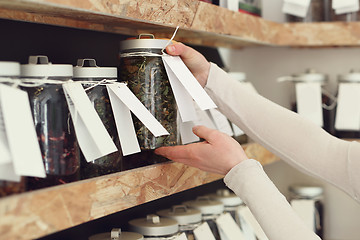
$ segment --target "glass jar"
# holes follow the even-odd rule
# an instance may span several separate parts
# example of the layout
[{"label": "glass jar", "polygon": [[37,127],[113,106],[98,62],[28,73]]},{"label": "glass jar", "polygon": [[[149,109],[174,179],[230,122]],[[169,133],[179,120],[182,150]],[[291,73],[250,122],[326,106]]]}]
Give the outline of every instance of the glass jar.
[{"label": "glass jar", "polygon": [[[360,71],[352,70],[348,73],[343,75],[340,75],[338,78],[338,84],[343,83],[355,83],[360,84]],[[335,132],[335,136],[339,138],[350,139],[356,138],[360,138],[360,131],[354,130],[346,130],[336,129]],[[336,111],[338,110],[337,108]]]},{"label": "glass jar", "polygon": [[[335,130],[334,126],[335,116],[336,98],[325,88],[328,82],[328,77],[326,74],[320,73],[313,69],[306,69],[305,73],[299,74],[295,74],[291,76],[282,77],[277,80],[282,81],[290,81],[296,83],[321,83],[321,97],[322,107],[323,125],[323,129],[329,133],[333,135],[335,134]],[[296,101],[291,104],[291,109],[297,113],[297,106]]]},{"label": "glass jar", "polygon": [[193,231],[196,228],[201,225],[202,221],[202,215],[200,211],[196,209],[187,208],[185,205],[176,205],[169,209],[165,209],[157,212],[158,216],[165,217],[173,219],[177,221],[179,225],[179,231],[185,233],[187,237],[188,240],[195,240],[195,237]]},{"label": "glass jar", "polygon": [[222,202],[216,200],[212,200],[207,196],[200,196],[195,200],[183,202],[182,204],[187,206],[191,208],[198,209],[202,214],[202,220],[207,222],[216,240],[221,240],[218,228],[216,223],[216,219],[224,212],[224,206]]},{"label": "glass jar", "polygon": [[[24,177],[21,177],[19,182],[2,179],[0,177],[0,197],[3,197],[24,192],[25,190],[25,181]],[[5,78],[8,79],[8,78],[13,79],[18,79],[20,75],[20,65],[18,62],[14,62],[0,61],[0,82],[1,84],[1,79]],[[4,83],[2,84],[10,84],[6,82]],[[4,120],[0,120],[1,124]],[[0,118],[2,118],[1,114]]]},{"label": "glass jar", "polygon": [[304,186],[294,185],[296,186],[291,186],[289,187],[290,197],[290,202],[293,206],[295,200],[309,200],[313,202],[314,204],[314,225],[312,228],[317,235],[322,239],[323,239],[323,188],[315,186]]},{"label": "glass jar", "polygon": [[157,215],[151,214],[144,218],[135,219],[129,221],[129,226],[132,231],[137,232],[143,235],[144,239],[153,240],[170,240],[174,238],[179,235],[179,227],[177,221],[173,219],[167,218],[162,218]]},{"label": "glass jar", "polygon": [[208,196],[212,199],[222,202],[224,205],[224,212],[228,213],[232,216],[236,223],[240,226],[240,222],[238,214],[238,208],[243,205],[244,205],[243,201],[235,194],[229,191],[231,190],[227,189],[218,189],[215,194],[211,194]]},{"label": "glass jar", "polygon": [[305,17],[301,17],[293,15],[287,14],[286,13],[286,18],[287,22],[317,22],[328,21],[329,19],[329,11],[331,4],[330,6],[329,0],[311,0],[309,6],[308,10]]},{"label": "glass jar", "polygon": [[80,157],[78,144],[62,86],[62,82],[64,82],[71,79],[73,74],[72,65],[62,64],[51,64],[46,56],[29,56],[29,64],[21,65],[21,76],[24,82],[28,81],[35,82],[23,88],[28,93],[36,130],[45,167],[46,174],[46,178],[27,177],[27,189],[31,190],[72,182],[80,179]]},{"label": "glass jar", "polygon": [[[121,42],[120,47],[119,77],[120,81],[126,82],[129,88],[150,112],[164,127],[170,134],[165,136],[156,137],[146,128],[144,124],[133,115],[134,125],[142,154],[138,154],[129,156],[124,160],[124,164],[129,163],[124,169],[129,169],[143,165],[142,158],[146,165],[164,161],[165,159],[153,153],[153,150],[162,146],[172,146],[180,144],[180,136],[176,101],[162,60],[162,50],[167,44],[169,40],[155,39],[153,35],[143,34],[136,39],[125,40]],[[143,38],[149,36],[152,38]]]},{"label": "glass jar", "polygon": [[105,127],[119,151],[107,155],[88,163],[82,153],[81,156],[81,166],[80,171],[81,175],[81,179],[85,179],[108,174],[118,172],[122,170],[122,157],[119,138],[107,89],[105,84],[94,85],[105,79],[108,80],[117,80],[117,67],[97,67],[95,59],[79,59],[76,66],[73,69],[73,81],[82,81],[82,84],[86,90],[88,96]]},{"label": "glass jar", "polygon": [[144,238],[141,234],[133,232],[122,232],[120,228],[115,228],[110,231],[112,232],[101,233],[93,235],[89,237],[89,240],[143,240]]}]

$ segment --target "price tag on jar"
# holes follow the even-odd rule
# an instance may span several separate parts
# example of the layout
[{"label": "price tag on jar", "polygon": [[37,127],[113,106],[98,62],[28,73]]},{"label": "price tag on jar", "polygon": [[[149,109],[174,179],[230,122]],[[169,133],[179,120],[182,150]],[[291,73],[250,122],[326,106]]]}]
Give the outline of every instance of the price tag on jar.
[{"label": "price tag on jar", "polygon": [[218,107],[216,105],[209,96],[189,70],[179,56],[162,55],[162,58],[167,71],[170,70],[174,73],[172,74],[168,74],[168,76],[176,76],[176,80],[175,78],[174,81],[179,81],[195,101],[201,110],[205,110]]},{"label": "price tag on jar", "polygon": [[245,134],[243,130],[241,130],[238,126],[233,123],[231,123],[233,131],[235,136],[239,136]]},{"label": "price tag on jar", "polygon": [[219,216],[216,220],[217,226],[218,226],[221,237],[222,240],[245,240],[245,238],[239,227],[229,213],[227,213]]},{"label": "price tag on jar", "polygon": [[30,176],[43,178],[46,176],[40,149],[30,108],[30,105],[27,93],[19,89],[4,85],[0,85],[0,136],[3,156],[8,156],[1,159],[0,166],[1,171],[0,175],[2,179],[9,180],[19,180],[19,176]]},{"label": "price tag on jar", "polygon": [[282,10],[284,13],[294,15],[300,17],[305,17],[308,11],[310,4],[311,1],[309,0],[284,0],[284,2]]},{"label": "price tag on jar", "polygon": [[195,239],[198,240],[215,240],[215,238],[207,222],[205,222],[203,223],[193,231],[195,236]]},{"label": "price tag on jar", "polygon": [[212,119],[216,126],[218,130],[230,136],[233,136],[234,134],[229,121],[228,120],[223,114],[216,109],[209,109],[210,114]]},{"label": "price tag on jar", "polygon": [[322,102],[321,89],[321,83],[296,83],[296,96],[297,110],[298,114],[314,123],[319,126],[323,126]]},{"label": "price tag on jar", "polygon": [[118,150],[96,111],[81,84],[77,82],[63,83],[63,88],[73,122],[77,139],[78,139],[79,145],[87,161],[90,162],[96,159],[109,154]]},{"label": "price tag on jar", "polygon": [[187,121],[189,122],[181,122],[180,125],[180,132],[182,144],[186,144],[198,141],[201,139],[195,135],[192,131],[192,129],[195,125],[196,124],[192,121]]},{"label": "price tag on jar", "polygon": [[180,235],[175,237],[174,240],[188,240],[188,238],[187,238],[185,233],[181,233]]},{"label": "price tag on jar", "polygon": [[195,106],[197,116],[197,120],[193,122],[197,125],[202,125],[212,129],[217,129],[216,125],[215,125],[210,116],[210,114],[207,109],[206,111],[201,110],[198,106]]},{"label": "price tag on jar", "polygon": [[356,83],[339,83],[339,89],[335,121],[335,129],[340,130],[346,130],[350,131],[353,130],[357,131],[360,130],[360,84]]},{"label": "price tag on jar", "polygon": [[357,12],[359,9],[359,1],[357,0],[332,0],[332,7],[335,11],[336,14],[343,14],[353,12]]},{"label": "price tag on jar", "polygon": [[242,206],[238,208],[238,214],[253,230],[256,236],[259,240],[268,240],[268,239],[261,227],[253,215],[250,210],[247,206]]}]

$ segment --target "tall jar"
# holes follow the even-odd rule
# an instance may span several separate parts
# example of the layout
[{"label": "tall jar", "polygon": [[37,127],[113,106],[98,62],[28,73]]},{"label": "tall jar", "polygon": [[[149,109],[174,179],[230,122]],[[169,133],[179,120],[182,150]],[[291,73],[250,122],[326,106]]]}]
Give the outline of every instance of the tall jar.
[{"label": "tall jar", "polygon": [[36,130],[42,155],[46,173],[46,178],[27,177],[27,189],[31,190],[72,182],[80,179],[80,152],[74,130],[68,107],[62,87],[62,83],[72,78],[73,72],[73,65],[61,64],[51,64],[46,56],[30,56],[28,64],[21,65],[21,76],[24,82],[30,80],[34,83],[22,88],[28,92]]},{"label": "tall jar", "polygon": [[185,233],[188,240],[195,240],[194,232],[192,231],[202,224],[202,216],[201,212],[197,209],[195,209],[189,208],[184,205],[176,205],[169,209],[165,209],[157,212],[158,216],[165,217],[173,219],[177,221],[179,225],[179,231]]},{"label": "tall jar", "polygon": [[129,228],[133,231],[142,234],[144,237],[144,239],[153,240],[171,240],[178,236],[179,236],[179,227],[177,221],[173,219],[160,217],[154,214],[150,214],[145,218],[134,219],[129,221]]},{"label": "tall jar", "polygon": [[[341,75],[338,78],[338,84],[343,83],[355,83],[360,84],[360,71],[352,70],[349,73]],[[335,136],[339,137],[337,138],[351,139],[356,138],[360,138],[360,131],[354,130],[346,130],[336,129],[335,132]],[[336,111],[338,110],[337,108]]]},{"label": "tall jar", "polygon": [[119,228],[115,228],[110,231],[112,232],[108,232],[96,234],[89,237],[89,240],[143,240],[144,238],[141,234],[133,232],[124,232]]},{"label": "tall jar", "polygon": [[[25,178],[21,177],[19,182],[0,179],[0,197],[10,196],[9,195],[21,193],[25,191]],[[1,84],[1,79],[18,79],[20,75],[20,64],[17,62],[12,62],[0,61],[0,82]],[[3,123],[3,120],[1,114],[0,117],[0,123]],[[7,84],[9,83],[5,83],[3,84]]]},{"label": "tall jar", "polygon": [[[314,213],[312,230],[322,239],[323,237],[323,189],[322,187],[314,186],[305,186],[295,185],[289,187],[290,199],[289,199],[291,204],[294,208],[294,201],[300,200],[301,201],[309,201],[313,203],[313,205],[314,211],[309,210],[309,211]],[[303,209],[303,207],[301,211],[305,211]]]},{"label": "tall jar", "polygon": [[183,205],[185,205],[191,208],[198,209],[202,214],[202,220],[207,222],[216,240],[221,240],[218,228],[216,223],[216,219],[224,212],[224,206],[222,202],[215,200],[210,199],[208,196],[200,196],[195,200],[183,202]]},{"label": "tall jar", "polygon": [[88,96],[105,127],[119,151],[114,152],[105,156],[99,158],[90,162],[87,162],[83,154],[81,154],[81,166],[80,170],[82,179],[85,179],[108,174],[118,172],[122,170],[122,155],[120,149],[120,142],[109,97],[106,86],[105,84],[98,84],[104,80],[117,80],[117,67],[97,67],[95,59],[79,59],[76,66],[73,69],[73,81],[82,81],[82,84],[86,90]]},{"label": "tall jar", "polygon": [[143,34],[136,39],[125,40],[120,43],[120,47],[119,78],[121,82],[126,82],[129,88],[150,112],[163,126],[170,134],[164,136],[156,137],[146,128],[144,124],[133,115],[134,125],[137,135],[138,140],[142,153],[133,155],[131,160],[124,160],[124,164],[128,163],[130,164],[124,168],[128,169],[143,163],[136,163],[137,159],[145,158],[146,165],[165,160],[154,154],[153,150],[162,146],[172,146],[180,144],[180,133],[178,127],[178,122],[177,105],[175,99],[162,59],[162,50],[167,44],[169,40],[155,39],[153,35]]},{"label": "tall jar", "polygon": [[215,194],[211,194],[208,196],[212,199],[222,202],[224,206],[224,212],[229,213],[233,218],[236,223],[240,226],[240,222],[238,214],[238,210],[240,206],[244,205],[243,201],[235,194],[229,191],[231,190],[227,189],[218,189]]}]

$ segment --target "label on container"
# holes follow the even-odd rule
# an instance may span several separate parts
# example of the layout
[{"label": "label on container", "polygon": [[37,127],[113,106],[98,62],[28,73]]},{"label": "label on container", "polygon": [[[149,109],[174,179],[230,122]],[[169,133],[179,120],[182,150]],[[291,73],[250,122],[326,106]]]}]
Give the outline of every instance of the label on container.
[{"label": "label on container", "polygon": [[253,215],[250,210],[247,206],[242,206],[238,208],[238,215],[246,222],[250,225],[254,232],[256,236],[259,240],[268,240],[268,239],[261,227]]},{"label": "label on container", "polygon": [[233,123],[231,123],[234,134],[234,136],[239,136],[245,134],[243,131],[244,130],[241,130],[238,126]]},{"label": "label on container", "polygon": [[217,107],[216,105],[209,96],[196,79],[190,71],[186,66],[180,57],[178,56],[163,55],[162,58],[165,65],[167,65],[166,70],[171,69],[171,70],[187,91],[199,106],[201,110],[211,109]]},{"label": "label on container", "polygon": [[2,153],[1,158],[5,156],[2,162],[0,169],[7,172],[1,172],[0,175],[1,179],[15,180],[19,180],[19,176],[27,176],[40,177],[44,178],[46,176],[41,153],[33,120],[28,95],[26,92],[19,89],[4,85],[0,85],[0,109],[1,127],[0,138],[2,149]]},{"label": "label on container", "polygon": [[333,0],[332,3],[332,7],[335,11],[336,14],[344,14],[348,13],[355,12],[359,11],[359,1],[357,0]]},{"label": "label on container", "polygon": [[284,13],[300,17],[305,18],[307,14],[310,4],[311,1],[309,0],[284,0],[284,2],[282,10]]},{"label": "label on container", "polygon": [[181,233],[178,237],[177,235],[174,240],[188,240],[185,233]]},{"label": "label on container", "polygon": [[200,139],[199,137],[195,135],[192,131],[192,129],[195,125],[196,124],[192,121],[188,121],[190,122],[181,122],[180,125],[180,130],[181,140],[182,144],[186,144],[199,141]]},{"label": "label on container", "polygon": [[323,126],[322,102],[321,89],[321,83],[296,83],[296,96],[297,110],[298,114],[314,123],[319,126]]},{"label": "label on container", "polygon": [[182,121],[182,122],[186,122],[196,120],[197,117],[193,102],[193,99],[189,93],[182,84],[174,73],[167,64],[164,64],[169,80],[172,89],[178,108]]},{"label": "label on container", "polygon": [[360,131],[360,84],[356,83],[339,83],[339,89],[337,102],[337,106],[335,122],[335,129],[340,130],[346,130],[350,131],[353,130]]},{"label": "label on container", "polygon": [[85,159],[89,162],[114,152],[118,150],[111,137],[107,131],[99,116],[93,106],[80,82],[70,82],[63,84],[63,88],[66,98],[74,126],[77,139],[80,147],[84,155]]},{"label": "label on container", "polygon": [[221,112],[216,109],[209,109],[209,111],[213,121],[215,124],[218,130],[230,136],[233,136],[234,134],[231,127],[230,123],[226,117]]},{"label": "label on container", "polygon": [[217,129],[216,125],[215,125],[210,116],[209,110],[206,110],[204,111],[199,108],[197,107],[199,106],[195,106],[195,108],[197,115],[197,119],[198,120],[194,121],[195,125],[202,125],[212,129]]},{"label": "label on container", "polygon": [[205,222],[203,223],[193,231],[196,240],[215,240],[215,238],[207,222]]},{"label": "label on container", "polygon": [[315,201],[310,199],[295,199],[291,201],[291,205],[294,210],[297,214],[303,221],[308,227],[308,228],[313,230],[314,231],[316,230],[315,225]]},{"label": "label on container", "polygon": [[216,223],[219,229],[220,237],[221,235],[221,240],[245,240],[245,238],[239,227],[236,223],[235,221],[229,213],[226,213],[221,215],[216,219]]},{"label": "label on container", "polygon": [[137,153],[141,151],[137,138],[130,110],[122,101],[116,94],[118,87],[111,85],[107,85],[107,89],[109,96],[113,112],[119,138],[122,150],[122,154],[125,156],[132,154]]},{"label": "label on container", "polygon": [[238,215],[241,228],[241,229],[246,240],[257,240],[256,236],[253,229],[252,228],[244,219],[244,218]]}]

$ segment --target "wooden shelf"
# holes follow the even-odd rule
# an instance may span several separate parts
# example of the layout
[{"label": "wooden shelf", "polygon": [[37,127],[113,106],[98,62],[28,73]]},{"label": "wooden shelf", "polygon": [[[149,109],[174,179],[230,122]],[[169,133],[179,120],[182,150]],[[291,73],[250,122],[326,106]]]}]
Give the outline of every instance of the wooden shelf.
[{"label": "wooden shelf", "polygon": [[[171,162],[145,167],[68,184],[12,196],[0,199],[0,235],[2,239],[35,239],[95,219],[141,204],[220,179],[224,176],[204,172],[198,169],[178,163]],[[257,144],[253,143],[245,145],[245,151],[249,157],[259,160],[264,165],[280,160],[264,148]]]},{"label": "wooden shelf", "polygon": [[235,12],[213,5],[195,0],[184,0],[180,1],[174,0],[132,1],[68,0],[0,0],[0,18],[63,26],[122,34],[134,36],[146,32],[154,33],[158,37],[170,37],[177,25],[181,27],[175,39],[190,44],[218,47],[238,48],[252,46],[276,46],[307,47],[360,46],[360,22],[344,23],[339,22],[325,23],[299,23],[283,24],[267,21],[261,18]]}]

